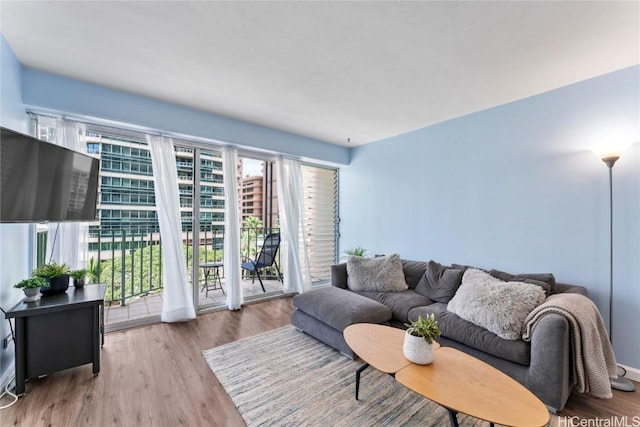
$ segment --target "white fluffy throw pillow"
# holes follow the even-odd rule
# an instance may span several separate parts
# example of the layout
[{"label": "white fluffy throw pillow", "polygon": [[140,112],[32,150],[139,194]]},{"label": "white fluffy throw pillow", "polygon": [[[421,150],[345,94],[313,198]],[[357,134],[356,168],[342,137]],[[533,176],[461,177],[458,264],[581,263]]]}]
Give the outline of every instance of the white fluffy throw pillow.
[{"label": "white fluffy throw pillow", "polygon": [[384,292],[403,291],[409,288],[406,283],[401,261],[398,253],[393,255],[371,258],[367,258],[354,256],[347,258],[347,284],[349,289],[353,291],[371,291]]},{"label": "white fluffy throw pillow", "polygon": [[525,320],[528,314],[545,300],[545,292],[541,287],[531,284],[520,282],[505,282],[492,276],[488,273],[477,269],[467,269],[463,275],[462,282],[456,293],[449,303],[447,309],[462,318],[486,329],[506,340],[516,340],[521,338]]}]

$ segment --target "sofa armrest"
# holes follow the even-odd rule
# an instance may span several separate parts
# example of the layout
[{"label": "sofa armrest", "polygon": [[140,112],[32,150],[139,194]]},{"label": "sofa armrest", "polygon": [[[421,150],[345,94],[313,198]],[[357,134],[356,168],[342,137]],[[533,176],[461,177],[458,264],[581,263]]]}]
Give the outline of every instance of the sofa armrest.
[{"label": "sofa armrest", "polygon": [[555,411],[562,410],[574,385],[574,380],[572,376],[572,367],[570,339],[570,328],[568,320],[561,315],[553,313],[544,316],[538,323],[531,336],[531,359],[527,382],[531,391],[538,395],[549,395],[548,390],[556,390],[554,402],[544,402]]},{"label": "sofa armrest", "polygon": [[588,297],[588,293],[586,288],[582,286],[562,283],[556,283],[555,288],[553,293],[557,294],[560,293],[574,293],[583,295]]},{"label": "sofa armrest", "polygon": [[334,265],[331,266],[331,285],[343,289],[347,289],[347,267],[345,262],[340,264]]}]

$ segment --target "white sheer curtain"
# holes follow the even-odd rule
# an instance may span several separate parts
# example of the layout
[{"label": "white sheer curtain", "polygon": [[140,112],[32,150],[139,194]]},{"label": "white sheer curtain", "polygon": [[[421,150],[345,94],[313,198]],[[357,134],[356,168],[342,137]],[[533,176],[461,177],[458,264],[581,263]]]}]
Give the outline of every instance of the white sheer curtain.
[{"label": "white sheer curtain", "polygon": [[226,303],[229,309],[234,310],[240,309],[244,301],[241,283],[241,271],[240,267],[241,261],[240,229],[238,196],[237,173],[238,158],[236,149],[232,147],[223,147],[223,163],[225,206],[224,266],[224,270],[227,293]]},{"label": "white sheer curtain", "polygon": [[[86,268],[88,253],[88,223],[70,222],[64,223],[51,223],[48,225],[47,248],[47,262],[51,261],[68,264],[72,270]],[[58,119],[56,123],[55,137],[52,142],[60,146],[80,152],[86,152],[86,147],[83,143],[86,128],[84,124]]]},{"label": "white sheer curtain", "polygon": [[162,322],[180,322],[195,318],[195,310],[188,286],[188,280],[187,267],[183,249],[181,219],[179,207],[179,192],[175,153],[172,139],[163,137],[147,135],[147,140],[151,155],[153,170],[156,206],[162,241],[163,279],[163,307],[161,317]]},{"label": "white sheer curtain", "polygon": [[283,271],[285,292],[297,292],[301,293],[311,289],[311,278],[308,258],[304,218],[304,196],[300,161],[278,157],[276,161],[279,211],[281,234],[281,260]]}]

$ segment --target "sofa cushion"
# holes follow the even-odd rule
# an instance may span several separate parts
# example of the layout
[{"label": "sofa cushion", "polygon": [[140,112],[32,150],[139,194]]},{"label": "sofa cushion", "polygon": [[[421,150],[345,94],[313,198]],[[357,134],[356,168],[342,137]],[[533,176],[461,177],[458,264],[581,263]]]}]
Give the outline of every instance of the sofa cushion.
[{"label": "sofa cushion", "polygon": [[537,273],[513,274],[494,269],[488,270],[472,266],[457,264],[452,264],[452,268],[465,270],[470,269],[477,269],[488,272],[491,275],[504,281],[515,281],[533,284],[540,286],[544,289],[547,296],[551,294],[556,293],[555,289],[556,283],[554,275],[550,273]]},{"label": "sofa cushion", "polygon": [[447,310],[447,304],[441,303],[435,303],[428,306],[411,309],[408,315],[409,322],[417,320],[419,315],[423,316],[433,313],[437,321],[443,336],[503,359],[523,365],[528,366],[530,362],[531,344],[522,340],[504,340],[493,333],[483,328],[465,320]]},{"label": "sofa cushion", "polygon": [[452,265],[451,263],[451,268],[466,270],[472,268],[483,270],[479,267],[471,266],[463,264],[459,264],[453,263]]},{"label": "sofa cushion", "polygon": [[513,274],[493,269],[488,272],[489,274],[504,281],[515,281],[528,283],[540,286],[545,290],[546,297],[554,292],[556,283],[554,275],[550,273],[541,273],[519,274]]},{"label": "sofa cushion", "polygon": [[467,269],[463,276],[462,282],[455,295],[448,303],[448,310],[468,321],[485,328],[504,339],[517,340],[521,338],[525,319],[532,310],[544,301],[546,297],[544,290],[540,286],[519,282],[505,282],[492,276],[486,272],[476,269]]},{"label": "sofa cushion", "polygon": [[447,303],[455,294],[461,282],[464,271],[463,269],[456,269],[444,266],[434,261],[429,261],[426,269],[422,277],[415,288],[416,292],[436,302]]},{"label": "sofa cushion", "polygon": [[415,289],[427,269],[428,263],[424,261],[402,260],[402,266],[405,277],[405,281],[410,289]]},{"label": "sofa cushion", "polygon": [[331,285],[337,287],[344,289],[348,289],[347,282],[347,267],[345,262],[340,264],[332,265],[331,268]]},{"label": "sofa cushion", "polygon": [[295,296],[292,301],[293,306],[309,315],[340,331],[353,323],[374,323],[381,324],[390,320],[392,316],[391,310],[384,305],[375,301],[352,292],[335,287],[330,286],[302,293]]},{"label": "sofa cushion", "polygon": [[402,266],[402,263],[398,254],[372,258],[367,258],[354,256],[347,258],[347,280],[348,288],[353,291],[390,292],[404,291],[408,288]]},{"label": "sofa cushion", "polygon": [[393,319],[404,323],[408,322],[408,313],[412,308],[428,305],[434,303],[430,299],[419,294],[410,289],[402,292],[356,292],[358,294],[374,300],[383,304],[391,310]]}]

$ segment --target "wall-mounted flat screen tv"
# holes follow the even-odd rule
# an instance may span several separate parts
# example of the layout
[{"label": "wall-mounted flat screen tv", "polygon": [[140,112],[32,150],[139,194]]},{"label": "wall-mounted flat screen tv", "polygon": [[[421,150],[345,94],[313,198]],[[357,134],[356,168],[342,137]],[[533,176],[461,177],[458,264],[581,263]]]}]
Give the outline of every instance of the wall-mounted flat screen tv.
[{"label": "wall-mounted flat screen tv", "polygon": [[0,126],[0,223],[11,223],[62,222],[71,221],[95,221],[99,173],[99,159],[4,128]]}]

